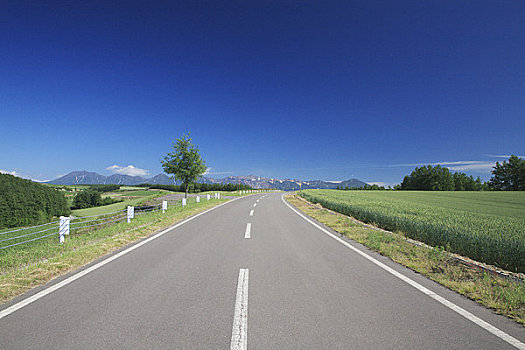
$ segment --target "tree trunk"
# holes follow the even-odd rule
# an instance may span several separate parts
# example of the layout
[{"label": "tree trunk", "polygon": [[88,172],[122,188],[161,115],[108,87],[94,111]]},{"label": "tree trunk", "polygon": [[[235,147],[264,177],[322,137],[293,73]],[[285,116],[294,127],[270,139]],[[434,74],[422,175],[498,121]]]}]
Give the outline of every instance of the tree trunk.
[{"label": "tree trunk", "polygon": [[188,195],[188,191],[189,185],[188,184],[185,184],[185,197],[186,199]]}]

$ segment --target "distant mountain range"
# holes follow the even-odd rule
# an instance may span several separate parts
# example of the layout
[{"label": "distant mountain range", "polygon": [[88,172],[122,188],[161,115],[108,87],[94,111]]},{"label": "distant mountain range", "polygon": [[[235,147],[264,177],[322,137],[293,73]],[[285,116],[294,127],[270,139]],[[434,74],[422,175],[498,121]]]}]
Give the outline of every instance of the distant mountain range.
[{"label": "distant mountain range", "polygon": [[[285,180],[269,178],[265,178],[253,175],[247,176],[231,176],[220,179],[216,179],[207,177],[203,177],[199,182],[209,184],[229,184],[244,184],[259,189],[269,188],[282,190],[286,191],[304,189],[334,189],[338,187],[347,188],[359,188],[364,186],[368,183],[355,179],[339,182],[332,182],[319,180],[307,181],[287,179]],[[131,185],[136,185],[144,183],[169,185],[180,184],[164,174],[159,174],[149,179],[144,177],[115,174],[107,177],[94,172],[82,171],[75,171],[57,179],[46,182],[51,184],[64,185],[95,184],[108,184]]]}]

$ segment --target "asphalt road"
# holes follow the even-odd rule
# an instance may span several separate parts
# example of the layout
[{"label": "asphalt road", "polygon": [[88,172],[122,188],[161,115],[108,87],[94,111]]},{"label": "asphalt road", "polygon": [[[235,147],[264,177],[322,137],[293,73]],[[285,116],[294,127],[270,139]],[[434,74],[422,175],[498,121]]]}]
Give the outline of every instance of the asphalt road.
[{"label": "asphalt road", "polygon": [[[368,259],[305,220],[284,203],[279,193],[253,195],[230,202],[166,232],[107,263],[102,259],[90,265],[93,270],[79,278],[73,272],[0,307],[0,349],[319,349],[512,349],[517,348],[501,338],[515,339],[518,349],[525,341],[524,328],[348,240],[351,246],[376,260]],[[10,309],[48,289],[62,282],[63,286],[11,313]],[[455,311],[455,306],[488,323],[485,328]],[[414,283],[430,290],[427,294],[414,287]],[[486,327],[496,327],[498,336],[488,331]],[[405,281],[394,273],[399,273],[413,283]]]}]

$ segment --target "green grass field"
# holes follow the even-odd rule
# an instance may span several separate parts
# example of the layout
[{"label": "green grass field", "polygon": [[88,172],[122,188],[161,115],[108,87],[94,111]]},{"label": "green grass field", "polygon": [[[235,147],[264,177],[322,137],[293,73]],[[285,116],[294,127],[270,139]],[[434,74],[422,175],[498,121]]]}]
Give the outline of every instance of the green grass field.
[{"label": "green grass field", "polygon": [[432,246],[442,246],[448,250],[479,261],[495,265],[512,271],[525,272],[525,192],[438,192],[410,191],[348,191],[326,190],[306,190],[300,192],[300,195],[311,202],[318,203],[329,209],[354,217],[364,222],[371,223],[388,230],[403,232],[407,237],[422,241]]},{"label": "green grass field", "polygon": [[128,191],[123,191],[115,192],[111,193],[116,197],[118,196],[123,197],[141,197],[153,195],[153,193],[161,193],[160,191],[146,190],[126,190]]},{"label": "green grass field", "polygon": [[127,190],[123,191],[108,193],[104,193],[102,197],[109,196],[116,199],[124,199],[124,202],[115,203],[110,205],[81,209],[73,210],[71,215],[76,217],[97,215],[115,212],[120,210],[124,210],[128,206],[136,206],[146,201],[163,195],[164,194],[169,193],[165,191],[155,190]]},{"label": "green grass field", "polygon": [[144,189],[144,187],[128,186],[120,186],[120,191],[140,191]]}]

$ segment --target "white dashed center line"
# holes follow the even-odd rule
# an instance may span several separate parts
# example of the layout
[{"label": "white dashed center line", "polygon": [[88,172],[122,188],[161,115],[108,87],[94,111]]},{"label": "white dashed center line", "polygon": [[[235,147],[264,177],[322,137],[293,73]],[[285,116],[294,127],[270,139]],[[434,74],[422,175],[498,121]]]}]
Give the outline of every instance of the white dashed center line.
[{"label": "white dashed center line", "polygon": [[245,234],[245,237],[243,238],[250,238],[251,232],[251,223],[247,223]]},{"label": "white dashed center line", "polygon": [[249,271],[248,269],[240,269],[238,282],[233,324],[232,332],[231,345],[230,350],[247,350],[247,328],[248,306],[248,293]]}]

